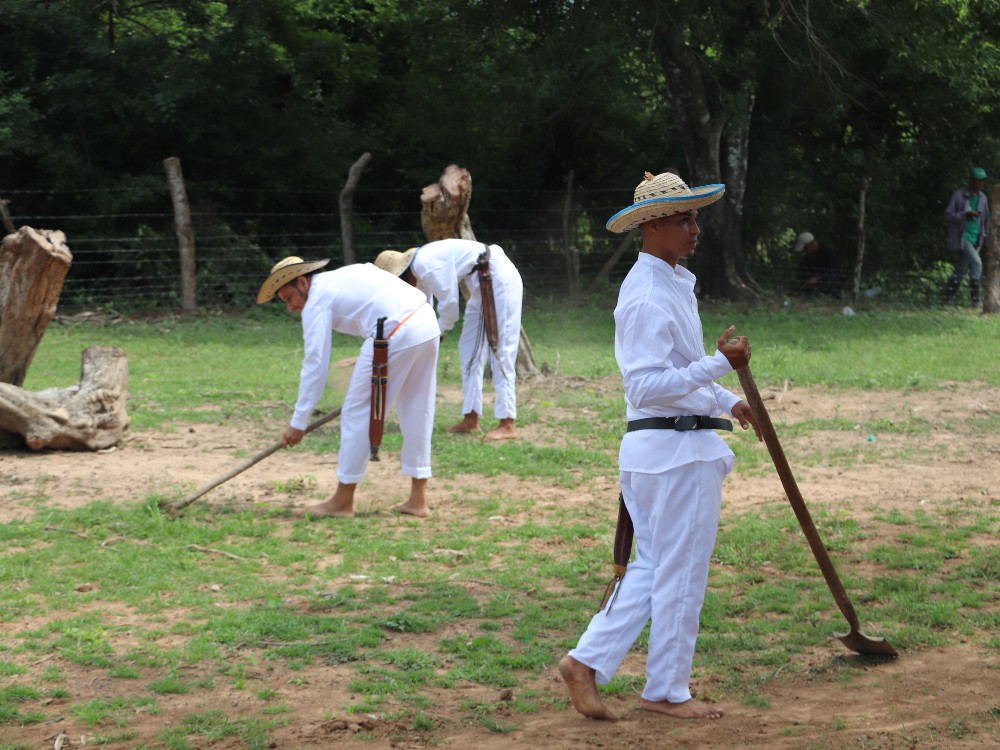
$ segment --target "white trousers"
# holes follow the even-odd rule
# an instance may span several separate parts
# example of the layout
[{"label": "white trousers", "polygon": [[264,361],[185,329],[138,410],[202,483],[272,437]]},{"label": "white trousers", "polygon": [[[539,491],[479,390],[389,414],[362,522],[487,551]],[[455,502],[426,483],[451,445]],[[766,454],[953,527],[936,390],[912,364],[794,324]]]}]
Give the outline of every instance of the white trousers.
[{"label": "white trousers", "polygon": [[660,474],[621,473],[621,489],[635,529],[635,561],[630,562],[609,615],[607,608],[595,615],[570,656],[595,670],[598,684],[608,684],[646,623],[651,619],[643,699],[680,703],[691,699],[690,679],[699,622],[721,510],[721,488],[727,470],[724,460],[697,461]]},{"label": "white trousers", "polygon": [[[495,394],[494,414],[497,419],[516,418],[516,373],[515,366],[520,338],[523,286],[521,277],[507,258],[503,257],[491,260],[491,271],[498,330],[498,350],[501,368],[496,357],[482,337],[482,299],[477,285],[466,305],[458,347],[460,365],[462,370],[463,414],[473,412],[483,414],[483,389],[485,364],[489,357]],[[495,247],[492,252],[497,255]]]},{"label": "white trousers", "polygon": [[[402,474],[419,479],[431,477],[431,439],[434,423],[439,332],[432,308],[427,305],[403,325],[389,343],[386,396],[386,415],[395,406],[402,436],[401,463]],[[370,457],[369,424],[370,416],[373,338],[368,338],[363,343],[345,395],[341,417],[341,439],[337,476],[341,483],[356,484],[365,478]],[[425,337],[428,331],[432,337],[414,344],[412,339]]]}]

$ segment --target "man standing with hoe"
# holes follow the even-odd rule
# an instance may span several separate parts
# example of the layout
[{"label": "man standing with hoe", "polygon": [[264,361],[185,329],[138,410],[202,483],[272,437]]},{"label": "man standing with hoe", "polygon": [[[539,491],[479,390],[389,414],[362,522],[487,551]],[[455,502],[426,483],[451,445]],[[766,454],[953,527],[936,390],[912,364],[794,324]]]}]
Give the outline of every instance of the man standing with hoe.
[{"label": "man standing with hoe", "polygon": [[458,346],[463,388],[463,419],[448,430],[454,433],[471,433],[479,430],[479,417],[483,411],[483,385],[485,361],[489,357],[495,394],[494,413],[500,424],[485,434],[485,440],[516,439],[516,361],[520,337],[523,288],[520,275],[500,246],[455,238],[435,241],[403,252],[385,250],[376,258],[375,265],[415,286],[436,302],[442,336],[454,326],[459,316],[460,285],[465,285],[469,292]]},{"label": "man standing with hoe", "polygon": [[290,423],[281,433],[283,447],[296,446],[303,438],[311,415],[322,394],[330,362],[333,331],[364,338],[342,407],[337,489],[328,501],[305,509],[307,516],[351,517],[354,513],[354,496],[357,484],[365,478],[369,459],[376,459],[385,415],[396,404],[403,441],[401,453],[402,473],[411,477],[410,499],[397,508],[398,512],[419,517],[429,516],[425,487],[431,474],[431,435],[433,429],[439,332],[434,312],[419,291],[370,264],[356,264],[317,274],[330,261],[326,260],[308,262],[293,256],[276,263],[258,292],[257,303],[266,303],[277,296],[291,313],[301,312],[304,348],[297,402]]},{"label": "man standing with hoe", "polygon": [[721,509],[721,485],[733,462],[733,453],[715,430],[732,429],[731,421],[717,416],[728,412],[746,429],[752,424],[760,440],[761,434],[749,405],[713,382],[749,362],[750,348],[746,336],[735,337],[732,325],[717,340],[717,351],[707,357],[694,289],[695,277],[678,262],[693,256],[700,232],[696,210],[717,201],[725,193],[723,184],[707,185],[691,189],[674,173],[647,174],[636,188],[633,205],[615,214],[606,225],[611,232],[623,233],[640,226],[644,244],[636,262],[622,284],[615,312],[615,356],[622,374],[628,424],[618,456],[623,507],[615,540],[630,539],[634,529],[635,556],[606,605],[595,615],[576,646],[558,664],[574,707],[587,717],[614,721],[618,718],[601,700],[596,683],[608,684],[649,619],[650,627],[643,709],[680,718],[720,719],[722,711],[692,696],[689,685],[699,621]]}]

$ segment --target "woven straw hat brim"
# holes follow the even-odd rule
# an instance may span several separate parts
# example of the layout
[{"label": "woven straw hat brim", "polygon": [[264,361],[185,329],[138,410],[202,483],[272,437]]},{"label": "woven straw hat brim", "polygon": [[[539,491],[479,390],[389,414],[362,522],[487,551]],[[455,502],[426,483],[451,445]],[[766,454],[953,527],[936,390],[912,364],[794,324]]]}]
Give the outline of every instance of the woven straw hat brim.
[{"label": "woven straw hat brim", "polygon": [[386,250],[380,253],[375,260],[374,264],[379,268],[392,274],[397,277],[402,275],[411,266],[418,248],[414,247],[404,252],[390,250]]},{"label": "woven straw hat brim", "polygon": [[301,276],[323,267],[330,263],[330,258],[325,260],[296,263],[292,263],[273,270],[261,286],[257,296],[257,303],[262,304],[270,301],[282,287]]},{"label": "woven straw hat brim", "polygon": [[725,189],[724,184],[711,184],[689,189],[687,195],[656,197],[637,202],[612,216],[605,225],[608,230],[615,233],[624,233],[650,220],[701,208],[717,201],[723,196]]}]

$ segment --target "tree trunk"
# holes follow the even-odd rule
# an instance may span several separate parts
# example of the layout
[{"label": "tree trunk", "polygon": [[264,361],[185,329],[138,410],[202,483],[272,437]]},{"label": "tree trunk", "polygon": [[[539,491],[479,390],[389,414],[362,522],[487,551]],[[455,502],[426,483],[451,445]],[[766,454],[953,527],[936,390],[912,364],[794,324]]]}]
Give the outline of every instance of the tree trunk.
[{"label": "tree trunk", "polygon": [[[421,224],[428,241],[455,238],[477,241],[467,212],[471,202],[472,180],[468,170],[453,164],[445,168],[438,182],[424,187],[421,196]],[[529,340],[522,326],[520,332],[519,347],[515,368],[518,376],[522,377],[540,374]],[[463,294],[468,298],[468,291],[463,287]]]},{"label": "tree trunk", "polygon": [[567,179],[567,186],[562,215],[562,227],[566,269],[567,294],[572,298],[577,296],[579,289],[579,269],[580,263],[578,251],[573,247],[570,226],[572,203],[572,192],[574,173],[571,169]]},{"label": "tree trunk", "polygon": [[126,408],[128,384],[127,358],[120,348],[94,346],[83,351],[80,384],[69,388],[52,388],[36,393],[30,393],[17,386],[0,383],[0,436],[4,433],[22,436],[28,447],[36,450],[43,449],[98,450],[115,445],[122,437],[129,424]]},{"label": "tree trunk", "polygon": [[665,75],[668,98],[677,121],[677,129],[692,174],[684,179],[692,186],[723,181],[727,191],[721,200],[700,214],[699,220],[705,228],[690,266],[699,279],[700,290],[703,295],[751,301],[758,300],[761,290],[749,274],[742,241],[742,217],[747,175],[750,118],[754,106],[756,85],[752,70],[744,70],[739,84],[725,92],[700,58],[696,48],[688,44],[682,19],[658,17],[653,20],[652,48]]},{"label": "tree trunk", "polygon": [[341,225],[341,235],[343,250],[343,265],[350,265],[356,263],[356,255],[354,247],[353,226],[353,197],[360,179],[361,174],[372,158],[371,153],[365,152],[349,169],[348,178],[339,196],[339,209]]},{"label": "tree trunk", "polygon": [[181,306],[184,311],[197,311],[196,278],[196,262],[195,239],[191,213],[183,177],[180,160],[176,157],[169,157],[163,162],[166,173],[173,206],[175,231],[178,243],[180,272]]},{"label": "tree trunk", "polygon": [[453,238],[476,240],[467,212],[471,201],[472,185],[471,175],[468,170],[451,163],[443,172],[437,183],[424,187],[421,194],[421,226],[428,241]]},{"label": "tree trunk", "polygon": [[990,224],[991,230],[986,249],[983,254],[984,273],[983,284],[983,312],[993,314],[1000,312],[1000,184],[992,186],[990,201]]},{"label": "tree trunk", "polygon": [[62,287],[73,258],[65,242],[65,236],[61,231],[37,230],[24,226],[15,233],[6,236],[0,248],[0,382],[18,386],[22,385],[38,345],[55,313]]},{"label": "tree trunk", "polygon": [[852,293],[852,303],[857,305],[860,295],[860,283],[862,272],[865,249],[866,232],[865,228],[866,208],[866,195],[872,180],[867,177],[862,179],[860,187],[858,217],[858,246],[853,278]]}]

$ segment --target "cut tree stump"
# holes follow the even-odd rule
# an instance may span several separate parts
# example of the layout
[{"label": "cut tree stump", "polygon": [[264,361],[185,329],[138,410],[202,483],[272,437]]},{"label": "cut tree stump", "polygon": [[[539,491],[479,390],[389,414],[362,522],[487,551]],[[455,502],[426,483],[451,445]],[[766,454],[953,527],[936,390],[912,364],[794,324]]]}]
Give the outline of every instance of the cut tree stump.
[{"label": "cut tree stump", "polygon": [[476,240],[467,211],[471,201],[472,185],[471,173],[466,169],[451,163],[443,172],[437,183],[424,187],[421,194],[421,226],[428,241],[456,238],[471,240]]},{"label": "cut tree stump", "polygon": [[69,388],[52,388],[32,393],[12,384],[0,383],[0,444],[5,439],[19,443],[18,436],[32,449],[99,450],[113,446],[121,440],[129,424],[126,408],[128,385],[128,367],[125,352],[117,347],[94,346],[83,351],[80,384]]},{"label": "cut tree stump", "polygon": [[[478,241],[473,231],[468,213],[472,192],[472,178],[468,170],[452,164],[445,168],[438,182],[424,187],[421,194],[421,225],[428,242],[453,238]],[[536,363],[530,342],[522,326],[520,330],[519,346],[515,366],[518,377],[536,376],[542,374]],[[463,283],[460,290],[467,300],[470,293]]]},{"label": "cut tree stump", "polygon": [[0,382],[21,386],[37,348],[55,312],[64,281],[72,261],[72,256],[65,242],[65,235],[60,231],[38,230],[25,226],[4,238],[0,250]]}]

